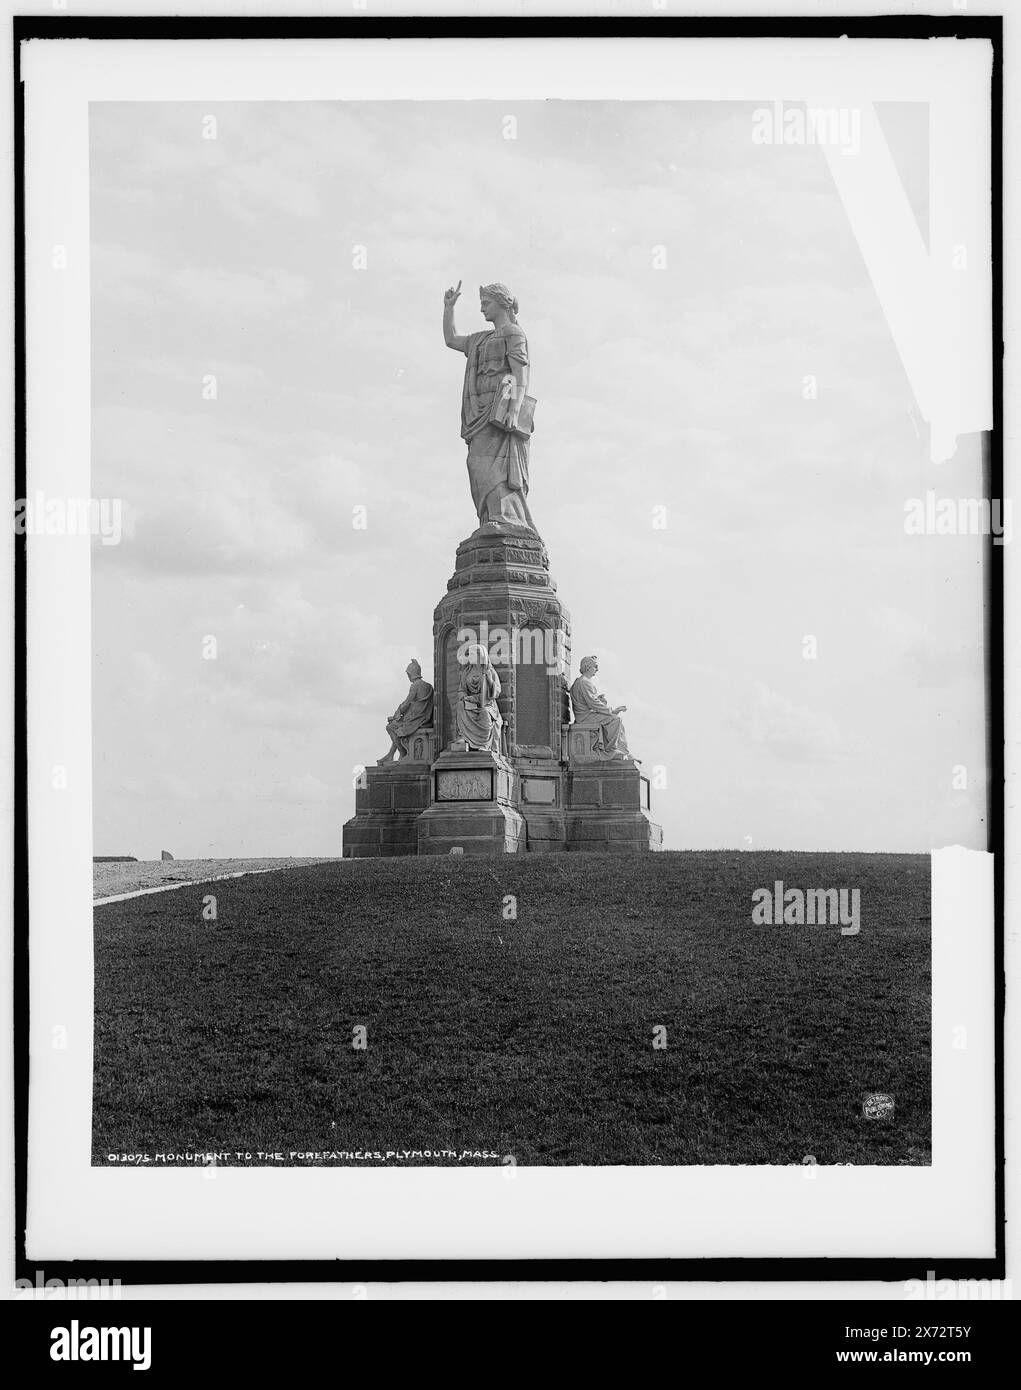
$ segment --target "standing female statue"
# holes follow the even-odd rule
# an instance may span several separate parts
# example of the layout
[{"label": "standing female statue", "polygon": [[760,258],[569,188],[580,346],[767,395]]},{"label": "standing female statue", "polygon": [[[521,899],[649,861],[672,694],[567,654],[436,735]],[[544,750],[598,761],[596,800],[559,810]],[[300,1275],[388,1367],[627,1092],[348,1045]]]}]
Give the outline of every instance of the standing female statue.
[{"label": "standing female statue", "polygon": [[454,707],[456,736],[468,744],[469,749],[501,754],[500,739],[502,719],[497,703],[501,688],[500,678],[491,663],[487,648],[479,643],[466,648]]},{"label": "standing female statue", "polygon": [[[445,345],[467,356],[462,398],[461,434],[468,446],[467,463],[471,492],[481,526],[519,525],[535,530],[527,503],[529,441],[521,415],[529,378],[527,338],[515,319],[519,304],[504,284],[496,283],[480,287],[480,310],[492,328],[465,336],[455,333],[453,308],[460,295],[460,283],[444,293],[443,329]],[[494,409],[502,399],[502,424],[491,423]]]}]

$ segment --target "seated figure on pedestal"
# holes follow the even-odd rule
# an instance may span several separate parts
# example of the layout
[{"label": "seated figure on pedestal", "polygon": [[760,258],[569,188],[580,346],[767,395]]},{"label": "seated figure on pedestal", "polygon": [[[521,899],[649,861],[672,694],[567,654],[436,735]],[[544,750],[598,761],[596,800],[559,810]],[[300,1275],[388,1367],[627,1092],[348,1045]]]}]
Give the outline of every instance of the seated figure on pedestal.
[{"label": "seated figure on pedestal", "polygon": [[391,740],[391,750],[376,764],[382,766],[396,760],[399,752],[402,759],[408,757],[408,740],[414,733],[432,723],[434,695],[433,687],[423,679],[420,665],[416,659],[412,659],[406,670],[410,683],[408,695],[389,718],[385,728]]},{"label": "seated figure on pedestal", "polygon": [[456,737],[465,743],[470,750],[489,752],[499,757],[501,753],[500,739],[503,721],[497,703],[501,688],[500,679],[491,662],[487,648],[480,644],[473,644],[466,649],[454,706]]},{"label": "seated figure on pedestal", "polygon": [[597,691],[593,678],[598,673],[598,661],[593,655],[580,660],[580,676],[572,684],[570,693],[574,716],[572,728],[580,730],[594,730],[593,752],[606,759],[631,759],[623,724],[618,715],[626,711],[626,706],[610,707],[604,695]]}]

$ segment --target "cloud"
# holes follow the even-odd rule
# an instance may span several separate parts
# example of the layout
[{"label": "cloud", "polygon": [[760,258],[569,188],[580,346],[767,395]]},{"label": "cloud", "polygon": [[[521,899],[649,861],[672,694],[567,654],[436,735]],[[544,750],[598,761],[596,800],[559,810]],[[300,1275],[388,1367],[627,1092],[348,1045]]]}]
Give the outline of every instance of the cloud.
[{"label": "cloud", "polygon": [[796,704],[757,680],[752,694],[745,707],[733,716],[733,723],[750,742],[765,748],[782,760],[800,763],[828,761],[842,757],[848,752],[848,746],[835,720],[829,715]]},{"label": "cloud", "polygon": [[970,849],[986,851],[988,844],[988,822],[983,808],[971,797],[965,795],[947,796],[934,803],[927,825],[929,842],[933,849],[957,844]]},{"label": "cloud", "polygon": [[967,678],[969,671],[979,670],[980,652],[977,632],[966,637],[964,631],[942,628],[939,636],[923,618],[900,607],[880,606],[872,615],[874,626],[885,640],[898,667],[908,673],[920,688],[945,688]]},{"label": "cloud", "polygon": [[159,276],[158,263],[154,255],[145,250],[125,246],[115,242],[105,241],[92,244],[90,263],[90,281],[94,301],[98,296],[111,303],[143,309],[151,307],[158,292]]},{"label": "cloud", "polygon": [[288,804],[306,805],[328,803],[336,798],[336,789],[311,774],[292,777],[274,785],[269,789],[269,795],[276,801]]},{"label": "cloud", "polygon": [[223,206],[244,222],[252,223],[257,221],[266,203],[270,203],[292,215],[301,218],[313,218],[321,213],[321,201],[316,187],[308,180],[288,174],[280,162],[267,157],[252,163],[230,165],[221,181],[218,190]]},{"label": "cloud", "polygon": [[[975,648],[965,642],[982,596],[967,546],[919,549],[903,536],[903,498],[925,492],[906,381],[821,151],[753,147],[750,104],[516,102],[517,140],[503,140],[501,103],[98,103],[90,120],[93,236],[93,491],[124,500],[125,541],[95,555],[96,718],[104,749],[95,794],[113,841],[138,812],[121,808],[121,787],[167,773],[203,791],[189,831],[235,850],[255,827],[265,851],[307,832],[335,851],[336,828],[317,830],[293,808],[333,785],[350,797],[350,768],[386,750],[381,721],[402,695],[408,656],[430,663],[433,606],[445,592],[457,542],[475,527],[458,424],[463,363],[440,343],[441,291],[462,277],[459,331],[479,329],[477,283],[505,279],[520,297],[538,403],[531,502],[574,625],[574,652],[606,650],[609,693],[629,705],[628,734],[639,758],[685,766],[684,781],[704,790],[710,840],[875,846],[877,818],[856,791],[863,763],[903,777],[903,799],[881,824],[890,842],[922,844],[931,798],[908,775],[928,757],[930,728],[916,716],[918,686],[960,673],[941,688],[940,732],[957,746],[982,698]],[[746,772],[766,787],[752,812],[714,789],[739,728]],[[664,798],[668,841],[679,847],[694,835],[682,798]],[[801,631],[818,632],[823,657],[807,681],[798,645]],[[803,810],[812,795],[827,811],[818,835]],[[217,661],[201,663],[201,637],[218,636]],[[669,529],[652,531],[653,505],[668,507]],[[818,376],[818,400],[802,398],[803,374]],[[760,677],[728,722],[728,700]],[[352,244],[368,246],[367,269],[352,266]],[[217,116],[216,140],[201,139],[203,115]],[[826,659],[856,652],[840,679]],[[667,246],[668,268],[654,269],[651,247]],[[353,506],[367,507],[368,529],[352,528]],[[202,399],[203,376],[217,377],[217,399]],[[869,663],[883,668],[879,698]]]},{"label": "cloud", "polygon": [[170,279],[170,288],[179,292],[184,299],[209,314],[269,314],[299,304],[308,293],[309,283],[305,278],[283,270],[270,268],[259,274],[249,274],[217,268],[191,268],[178,271]]}]

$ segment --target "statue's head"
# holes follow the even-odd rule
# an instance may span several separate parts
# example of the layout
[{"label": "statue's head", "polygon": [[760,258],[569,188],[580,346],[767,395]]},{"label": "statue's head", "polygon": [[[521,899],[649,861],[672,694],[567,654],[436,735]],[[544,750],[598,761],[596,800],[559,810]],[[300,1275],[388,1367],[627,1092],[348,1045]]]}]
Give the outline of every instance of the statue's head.
[{"label": "statue's head", "polygon": [[486,667],[490,666],[490,659],[487,647],[482,644],[469,644],[464,651],[464,665]]},{"label": "statue's head", "polygon": [[579,668],[582,676],[588,677],[594,675],[598,670],[598,662],[596,656],[589,656],[582,658]]},{"label": "statue's head", "polygon": [[414,681],[420,679],[422,674],[420,663],[413,658],[406,669],[406,673],[410,680]]},{"label": "statue's head", "polygon": [[507,286],[500,282],[494,282],[487,285],[479,287],[480,299],[480,308],[484,318],[491,319],[494,306],[502,307],[508,314],[512,323],[517,323],[518,301],[511,293]]}]

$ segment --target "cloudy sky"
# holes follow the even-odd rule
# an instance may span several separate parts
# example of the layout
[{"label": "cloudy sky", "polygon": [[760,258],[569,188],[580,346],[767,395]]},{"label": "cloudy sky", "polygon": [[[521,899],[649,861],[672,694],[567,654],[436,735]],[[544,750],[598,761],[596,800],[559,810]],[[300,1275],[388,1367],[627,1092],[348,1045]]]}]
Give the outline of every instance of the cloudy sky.
[{"label": "cloudy sky", "polygon": [[[409,102],[92,105],[93,496],[123,499],[124,539],[93,550],[95,853],[141,856],[339,854],[355,769],[386,752],[385,717],[406,693],[405,664],[416,654],[431,678],[432,612],[452,571],[455,545],[475,528],[458,425],[463,359],[442,346],[442,290],[463,279],[458,331],[479,330],[477,285],[503,279],[519,297],[537,400],[530,503],[573,625],[573,660],[594,651],[610,702],[626,704],[631,750],[667,784],[653,795],[668,847],[899,850],[984,842],[981,550],[975,538],[905,534],[908,498],[975,495],[980,474],[974,438],[940,468],[929,462],[928,436],[823,156],[817,147],[754,144],[752,104]],[[886,105],[879,116],[923,235],[928,217],[926,108]]]}]

